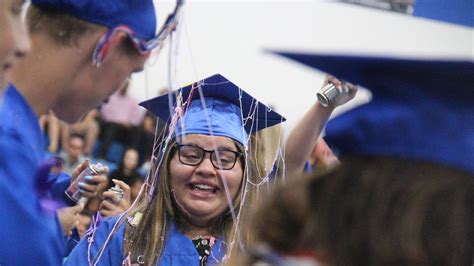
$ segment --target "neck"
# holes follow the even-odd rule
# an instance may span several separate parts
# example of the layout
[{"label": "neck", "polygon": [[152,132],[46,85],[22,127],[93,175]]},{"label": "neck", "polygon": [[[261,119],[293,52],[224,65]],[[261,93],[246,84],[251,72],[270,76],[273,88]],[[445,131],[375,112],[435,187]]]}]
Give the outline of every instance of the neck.
[{"label": "neck", "polygon": [[185,233],[188,238],[194,238],[197,236],[211,236],[211,234],[208,228],[206,227],[208,226],[204,227],[197,226],[190,224],[186,233]]}]

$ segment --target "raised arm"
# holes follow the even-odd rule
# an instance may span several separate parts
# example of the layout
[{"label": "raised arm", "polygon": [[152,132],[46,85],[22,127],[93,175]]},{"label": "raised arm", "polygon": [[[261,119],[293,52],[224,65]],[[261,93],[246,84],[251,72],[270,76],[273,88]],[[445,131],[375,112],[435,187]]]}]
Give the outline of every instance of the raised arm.
[{"label": "raised arm", "polygon": [[336,78],[328,75],[325,80],[320,91],[326,90],[328,84],[334,84],[337,90],[334,99],[329,94],[329,100],[330,100],[325,108],[320,101],[316,101],[310,108],[296,126],[290,133],[287,139],[286,144],[285,155],[286,171],[285,175],[289,177],[301,175],[304,171],[305,164],[309,158],[311,153],[316,145],[325,125],[333,111],[336,107],[346,103],[354,98],[358,88],[352,84],[340,81]]}]

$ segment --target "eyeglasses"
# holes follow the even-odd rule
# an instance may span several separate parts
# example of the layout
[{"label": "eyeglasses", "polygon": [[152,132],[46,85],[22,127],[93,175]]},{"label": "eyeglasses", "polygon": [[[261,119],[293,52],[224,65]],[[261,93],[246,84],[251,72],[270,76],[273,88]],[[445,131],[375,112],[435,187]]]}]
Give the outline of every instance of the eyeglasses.
[{"label": "eyeglasses", "polygon": [[109,44],[109,40],[115,33],[120,31],[125,32],[133,43],[135,47],[141,54],[145,55],[149,55],[152,50],[156,49],[157,55],[163,46],[165,41],[177,27],[178,23],[178,18],[182,7],[184,3],[184,0],[177,0],[175,8],[173,12],[168,17],[156,36],[152,39],[148,41],[145,41],[136,37],[134,33],[133,29],[126,25],[118,25],[113,27],[106,32],[101,38],[95,48],[93,55],[93,65],[99,66],[103,61],[106,55]]},{"label": "eyeglasses", "polygon": [[215,169],[224,170],[230,170],[235,166],[237,159],[243,155],[241,152],[234,151],[228,150],[206,150],[200,147],[192,145],[187,145],[175,144],[175,146],[178,150],[178,156],[180,162],[186,165],[195,166],[199,165],[203,160],[206,154],[206,153],[210,153],[211,163]]}]

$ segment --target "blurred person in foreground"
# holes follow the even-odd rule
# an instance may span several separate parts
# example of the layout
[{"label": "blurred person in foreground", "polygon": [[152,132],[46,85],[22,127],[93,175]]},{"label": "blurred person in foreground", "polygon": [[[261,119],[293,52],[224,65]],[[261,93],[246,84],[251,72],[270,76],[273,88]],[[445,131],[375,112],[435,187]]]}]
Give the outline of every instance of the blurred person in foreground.
[{"label": "blurred person in foreground", "polygon": [[[33,50],[12,68],[10,82],[3,98],[4,102],[0,114],[2,133],[0,141],[0,203],[6,214],[0,218],[0,227],[9,229],[1,231],[0,238],[10,244],[0,248],[0,263],[22,265],[61,265],[64,249],[64,241],[55,210],[63,204],[76,204],[62,201],[62,195],[72,179],[68,177],[59,179],[60,175],[49,175],[49,168],[55,163],[44,161],[43,138],[38,123],[38,117],[52,109],[59,119],[74,123],[86,112],[108,97],[124,83],[132,73],[141,71],[148,56],[147,42],[155,37],[156,25],[156,18],[153,4],[151,0],[136,2],[126,1],[33,0],[26,13]],[[100,183],[107,182],[104,175],[91,176],[81,187],[87,197],[93,196]],[[54,190],[59,194],[51,195]]]},{"label": "blurred person in foreground", "polygon": [[22,17],[22,11],[26,1],[22,0],[5,0],[0,2],[0,108],[2,101],[2,95],[8,84],[12,68],[16,63],[30,51],[30,40],[26,24]]},{"label": "blurred person in foreground", "polygon": [[373,98],[371,102],[341,115],[328,123],[325,139],[338,155],[342,163],[338,167],[316,175],[310,179],[296,178],[273,194],[256,212],[251,226],[256,226],[256,245],[248,248],[244,261],[233,262],[239,264],[269,263],[273,265],[471,265],[473,260],[474,157],[474,123],[472,99],[474,92],[470,89],[474,84],[474,63],[469,60],[432,60],[412,58],[393,58],[277,52],[282,55],[368,88],[373,92]]}]

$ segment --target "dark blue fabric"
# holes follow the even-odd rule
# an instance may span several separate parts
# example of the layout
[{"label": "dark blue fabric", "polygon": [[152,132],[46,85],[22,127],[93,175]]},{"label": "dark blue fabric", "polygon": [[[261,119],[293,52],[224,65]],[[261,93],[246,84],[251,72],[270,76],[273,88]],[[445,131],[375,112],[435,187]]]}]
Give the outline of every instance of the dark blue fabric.
[{"label": "dark blue fabric", "polygon": [[431,19],[439,20],[451,23],[460,24],[465,26],[474,27],[474,1],[472,0],[416,0],[415,3],[413,15],[416,16],[423,17]]},{"label": "dark blue fabric", "polygon": [[65,237],[66,241],[65,249],[64,253],[64,257],[67,258],[71,252],[79,242],[80,240],[80,238],[78,230],[75,228],[74,228],[71,235],[67,237]]},{"label": "dark blue fabric", "polygon": [[454,61],[390,58],[277,52],[279,54],[328,73],[353,83],[361,85],[371,90],[373,97],[371,102],[333,119],[327,124],[325,141],[341,155],[354,154],[377,155],[389,155],[431,161],[466,170],[474,173],[474,105],[471,101],[474,97],[474,61]]},{"label": "dark blue fabric", "polygon": [[[192,96],[192,101],[184,120],[184,125],[186,133],[210,134],[210,132],[205,115],[207,114],[210,118],[212,130],[214,135],[230,137],[244,144],[246,136],[242,129],[242,124],[247,134],[284,122],[286,119],[282,116],[250,95],[220,74],[216,74],[195,83],[195,90]],[[140,103],[140,105],[144,107],[164,121],[170,122],[170,108],[173,113],[176,106],[176,96],[177,90],[171,94],[171,100],[172,106],[169,106],[169,93]],[[182,93],[183,101],[187,100],[192,88],[192,84],[180,89]],[[206,103],[204,110],[198,90],[198,82],[202,90],[202,95]],[[178,135],[184,131],[179,124]]]},{"label": "dark blue fabric", "polygon": [[76,202],[75,202],[68,197],[65,193],[66,190],[69,186],[71,182],[71,177],[69,174],[62,172],[63,173],[55,174],[50,174],[49,177],[48,181],[50,184],[51,189],[50,190],[51,195],[53,199],[57,200],[61,200],[65,205],[72,206],[76,205]]},{"label": "dark blue fabric", "polygon": [[[199,261],[199,256],[195,247],[190,239],[180,232],[174,223],[170,223],[164,247],[163,253],[157,265],[164,266],[198,265]],[[125,257],[123,253],[123,244],[125,229],[125,223],[118,230],[112,238],[103,255],[97,264],[98,266],[111,265],[121,265]],[[119,217],[113,217],[103,221],[95,233],[91,251],[94,257],[102,245],[105,241]],[[82,239],[70,254],[66,261],[65,265],[88,265],[87,255],[88,249],[87,237]],[[208,261],[208,265],[216,265],[222,259],[225,254],[226,250],[225,244],[221,240],[217,240],[211,251],[211,255]]]},{"label": "dark blue fabric", "polygon": [[68,0],[32,0],[33,5],[46,6],[60,10],[65,13],[95,24],[106,26],[108,28],[120,25],[126,25],[133,29],[137,37],[147,41],[151,39],[155,36],[157,23],[153,1],[154,0]]},{"label": "dark blue fabric", "polygon": [[43,138],[35,115],[26,101],[13,86],[9,86],[4,95],[3,102],[0,112],[0,209],[2,213],[0,217],[0,239],[4,244],[0,250],[0,265],[60,265],[62,261],[64,242],[59,223],[55,216],[42,211],[36,191],[35,176],[37,168],[44,158],[43,147]]}]

